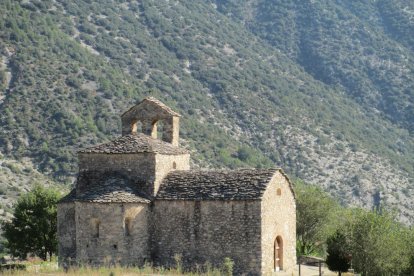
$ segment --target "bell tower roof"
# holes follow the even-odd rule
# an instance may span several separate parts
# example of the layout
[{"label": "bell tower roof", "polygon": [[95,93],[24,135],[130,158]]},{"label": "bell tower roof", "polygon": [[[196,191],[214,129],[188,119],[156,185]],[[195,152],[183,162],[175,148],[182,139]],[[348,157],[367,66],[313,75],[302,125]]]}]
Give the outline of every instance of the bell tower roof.
[{"label": "bell tower roof", "polygon": [[[157,113],[158,116],[164,117],[172,116],[176,116],[181,117],[179,116],[181,115],[174,111],[169,107],[157,99],[153,97],[146,97],[139,103],[132,107],[121,115],[121,118],[134,116],[139,115],[142,117],[150,116],[151,115],[156,115],[150,113]],[[149,112],[150,114],[147,113]]]}]

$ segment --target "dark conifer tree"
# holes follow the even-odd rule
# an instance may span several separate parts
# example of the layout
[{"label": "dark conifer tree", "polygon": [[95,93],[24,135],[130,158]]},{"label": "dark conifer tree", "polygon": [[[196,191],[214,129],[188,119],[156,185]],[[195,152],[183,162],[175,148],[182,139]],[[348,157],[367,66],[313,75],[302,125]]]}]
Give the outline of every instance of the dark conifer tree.
[{"label": "dark conifer tree", "polygon": [[350,267],[350,259],[351,261],[350,254],[348,249],[349,247],[345,235],[338,230],[335,234],[328,238],[327,243],[327,247],[328,245],[327,251],[328,255],[326,261],[329,269],[333,271],[337,271],[339,276],[340,276],[342,272],[347,272]]}]

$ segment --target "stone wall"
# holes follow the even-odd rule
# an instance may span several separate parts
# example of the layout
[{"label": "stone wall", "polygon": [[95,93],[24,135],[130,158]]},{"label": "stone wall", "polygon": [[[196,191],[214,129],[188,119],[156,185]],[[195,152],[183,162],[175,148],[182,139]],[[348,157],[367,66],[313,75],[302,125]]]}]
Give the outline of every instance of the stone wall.
[{"label": "stone wall", "polygon": [[[109,265],[117,263],[125,265],[128,264],[143,265],[145,261],[149,261],[149,239],[148,226],[149,208],[147,204],[133,203],[129,204],[125,203],[96,203],[76,202],[76,218],[77,234],[76,241],[77,245],[76,250],[76,254],[78,262],[86,264],[103,265]],[[127,219],[128,223],[124,223]]]},{"label": "stone wall", "polygon": [[[70,258],[84,264],[110,265],[116,263],[127,265],[142,265],[147,261],[164,266],[175,266],[174,255],[181,255],[185,267],[194,267],[208,263],[220,268],[225,257],[230,257],[235,263],[235,274],[246,273],[252,275],[273,273],[275,268],[275,241],[278,236],[283,246],[280,267],[284,272],[292,273],[296,263],[296,211],[295,200],[287,179],[279,170],[272,178],[261,199],[253,200],[156,200],[152,204],[140,203],[98,203],[82,202],[60,203],[58,210],[59,261]],[[175,169],[188,169],[188,157],[170,156],[159,155],[156,160],[157,172],[156,179],[161,179],[164,174],[174,169],[173,162],[176,162]]]},{"label": "stone wall", "polygon": [[275,268],[275,241],[279,235],[279,243],[281,240],[282,246],[283,256],[278,256],[281,260],[280,266],[283,271],[291,274],[296,264],[296,206],[294,196],[291,190],[287,179],[282,173],[277,172],[271,181],[262,198],[262,235],[261,239],[262,245],[262,273],[269,274],[273,272]]},{"label": "stone wall", "polygon": [[79,165],[79,171],[102,171],[103,173],[110,172],[119,172],[129,177],[130,179],[139,180],[148,184],[142,190],[148,194],[152,194],[153,190],[152,184],[155,180],[155,153],[145,153],[123,154],[114,154],[92,153],[78,153]]},{"label": "stone wall", "polygon": [[72,202],[68,203],[59,203],[57,211],[57,219],[58,223],[57,228],[57,235],[59,239],[58,253],[59,259],[59,263],[66,263],[71,261],[75,261],[76,257],[76,234],[75,211],[75,203]]},{"label": "stone wall", "polygon": [[182,256],[184,266],[196,267],[197,264],[202,265],[208,262],[216,267],[221,267],[224,257],[230,257],[235,263],[235,274],[245,273],[260,274],[261,263],[260,214],[260,201],[217,201],[157,200],[154,205],[152,232],[152,239],[153,243],[151,255],[155,263],[165,266],[175,265],[174,255],[178,254]]},{"label": "stone wall", "polygon": [[175,116],[172,117],[165,120],[164,121],[164,134],[162,138],[163,141],[168,142],[175,146],[179,146],[179,117]]},{"label": "stone wall", "polygon": [[[149,195],[155,196],[164,177],[169,172],[173,170],[190,170],[190,154],[172,155],[167,155],[152,153],[118,154],[89,153],[85,154],[81,152],[78,156],[79,160],[79,171],[92,171],[105,173],[112,172],[119,172],[134,180],[141,180],[141,182],[146,183],[146,187],[142,187],[142,190]],[[83,187],[78,187],[80,191]]]},{"label": "stone wall", "polygon": [[154,188],[154,196],[158,191],[161,183],[163,179],[170,171],[177,170],[190,170],[190,154],[176,155],[166,155],[156,154],[156,170]]}]

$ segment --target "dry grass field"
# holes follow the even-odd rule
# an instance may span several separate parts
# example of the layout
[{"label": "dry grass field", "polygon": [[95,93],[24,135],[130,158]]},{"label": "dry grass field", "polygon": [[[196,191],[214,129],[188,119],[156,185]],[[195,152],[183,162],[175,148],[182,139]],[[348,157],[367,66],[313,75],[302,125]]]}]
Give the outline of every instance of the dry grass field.
[{"label": "dry grass field", "polygon": [[[222,270],[210,268],[203,272],[202,273],[201,268],[199,272],[184,273],[179,269],[172,269],[154,268],[150,266],[139,268],[111,267],[94,268],[92,267],[82,267],[74,269],[70,269],[66,272],[61,268],[58,267],[56,262],[49,262],[27,263],[22,263],[27,268],[23,270],[16,269],[0,271],[0,275],[10,275],[23,276],[39,275],[62,276],[99,276],[103,275],[116,276],[149,275],[181,275],[194,276],[198,275],[207,276],[214,276],[229,275]],[[302,265],[301,270],[301,276],[315,276],[319,275],[319,267]],[[332,276],[337,275],[337,273],[330,271],[325,267],[321,269],[324,276]],[[299,275],[297,269],[292,276]],[[345,276],[351,276],[351,273],[344,273]]]},{"label": "dry grass field", "polygon": [[105,275],[116,276],[123,275],[121,276],[136,275],[186,275],[190,276],[194,275],[215,276],[224,275],[228,274],[222,271],[224,270],[215,269],[207,267],[207,270],[204,266],[204,270],[200,267],[200,271],[184,273],[180,268],[173,269],[157,268],[146,266],[140,268],[126,267],[102,267],[100,268],[84,266],[85,267],[72,268],[67,271],[61,268],[59,268],[56,262],[36,262],[32,263],[28,262],[23,262],[18,264],[21,268],[9,269],[4,269],[0,270],[0,275],[14,275],[18,276],[37,275],[64,276],[76,276],[80,275],[95,276]]}]

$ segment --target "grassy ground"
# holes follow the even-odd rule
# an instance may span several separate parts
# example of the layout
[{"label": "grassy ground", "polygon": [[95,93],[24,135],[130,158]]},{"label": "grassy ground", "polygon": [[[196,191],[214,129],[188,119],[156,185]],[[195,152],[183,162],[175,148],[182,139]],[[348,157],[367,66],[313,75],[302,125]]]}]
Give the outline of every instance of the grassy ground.
[{"label": "grassy ground", "polygon": [[[23,262],[18,264],[25,269],[6,269],[0,270],[0,275],[13,275],[22,276],[39,275],[62,276],[76,276],[80,275],[95,276],[107,275],[112,276],[152,275],[181,275],[194,276],[198,275],[205,276],[212,276],[231,275],[227,269],[220,270],[207,267],[204,267],[205,272],[200,271],[196,272],[189,272],[185,273],[179,268],[172,269],[156,268],[150,266],[146,266],[139,268],[113,267],[105,267],[97,268],[84,266],[86,267],[72,268],[66,272],[61,268],[58,267],[57,262]],[[319,267],[302,265],[301,268],[301,276],[319,276]],[[335,276],[337,273],[330,271],[324,266],[322,270],[323,275],[330,276]],[[343,273],[344,276],[352,276],[354,273]],[[298,275],[298,269],[292,274],[294,275]],[[281,273],[278,275],[286,275]]]},{"label": "grassy ground", "polygon": [[187,276],[197,275],[214,276],[225,275],[226,273],[217,269],[207,268],[206,272],[201,272],[201,267],[199,272],[183,273],[180,268],[176,269],[154,268],[150,266],[145,266],[141,268],[111,267],[100,267],[102,268],[87,267],[71,268],[66,272],[61,268],[59,268],[56,262],[40,262],[36,263],[28,262],[23,262],[18,264],[21,268],[7,269],[3,268],[0,272],[1,275],[38,275],[69,276],[86,275],[90,276],[107,275],[113,276],[118,275],[126,276],[131,275],[189,275]]}]

